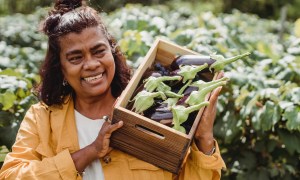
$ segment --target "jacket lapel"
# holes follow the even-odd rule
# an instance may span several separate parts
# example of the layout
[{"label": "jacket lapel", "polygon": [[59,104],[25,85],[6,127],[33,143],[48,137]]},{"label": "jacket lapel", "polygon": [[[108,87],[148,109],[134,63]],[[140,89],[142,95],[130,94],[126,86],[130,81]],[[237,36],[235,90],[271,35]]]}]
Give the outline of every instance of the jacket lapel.
[{"label": "jacket lapel", "polygon": [[72,98],[68,98],[68,101],[64,104],[62,108],[55,108],[52,112],[50,116],[50,119],[53,138],[57,145],[55,150],[57,154],[58,153],[65,149],[69,149],[71,153],[76,151],[79,150],[79,145],[76,126],[74,112],[74,104]]}]

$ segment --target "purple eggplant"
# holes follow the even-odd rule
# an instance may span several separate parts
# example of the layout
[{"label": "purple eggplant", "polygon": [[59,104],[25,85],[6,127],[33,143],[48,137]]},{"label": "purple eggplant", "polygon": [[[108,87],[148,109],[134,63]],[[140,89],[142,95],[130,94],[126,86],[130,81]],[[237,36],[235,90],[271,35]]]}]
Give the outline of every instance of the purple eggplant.
[{"label": "purple eggplant", "polygon": [[172,119],[173,117],[173,115],[171,111],[169,110],[165,111],[155,111],[152,115],[151,113],[150,119],[157,121],[169,119]]},{"label": "purple eggplant", "polygon": [[210,56],[196,55],[179,55],[181,56],[177,56],[173,61],[170,66],[172,70],[175,70],[179,68],[179,66],[184,65],[202,65],[206,63],[209,66],[215,62],[217,60],[212,59]]}]

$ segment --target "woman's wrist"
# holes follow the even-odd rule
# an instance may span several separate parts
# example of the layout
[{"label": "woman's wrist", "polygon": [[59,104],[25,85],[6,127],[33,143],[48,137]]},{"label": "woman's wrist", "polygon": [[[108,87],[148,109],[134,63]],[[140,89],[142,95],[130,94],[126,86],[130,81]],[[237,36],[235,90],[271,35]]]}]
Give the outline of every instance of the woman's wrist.
[{"label": "woman's wrist", "polygon": [[215,141],[212,135],[206,135],[208,136],[203,136],[195,138],[195,142],[197,147],[198,147],[199,151],[200,151],[207,155],[212,155],[215,151]]},{"label": "woman's wrist", "polygon": [[82,176],[84,173],[85,168],[93,161],[98,158],[97,155],[97,153],[95,149],[91,144],[80,150],[76,152],[71,154],[71,156],[74,162],[77,172],[77,174]]}]

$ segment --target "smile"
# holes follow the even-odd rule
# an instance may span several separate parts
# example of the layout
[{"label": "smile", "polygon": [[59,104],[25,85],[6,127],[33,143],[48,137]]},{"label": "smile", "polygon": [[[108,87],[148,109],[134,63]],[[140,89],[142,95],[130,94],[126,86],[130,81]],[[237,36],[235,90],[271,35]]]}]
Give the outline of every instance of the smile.
[{"label": "smile", "polygon": [[101,78],[102,78],[103,74],[102,72],[101,74],[100,74],[96,76],[89,77],[83,78],[84,80],[88,82],[92,82],[97,80]]}]

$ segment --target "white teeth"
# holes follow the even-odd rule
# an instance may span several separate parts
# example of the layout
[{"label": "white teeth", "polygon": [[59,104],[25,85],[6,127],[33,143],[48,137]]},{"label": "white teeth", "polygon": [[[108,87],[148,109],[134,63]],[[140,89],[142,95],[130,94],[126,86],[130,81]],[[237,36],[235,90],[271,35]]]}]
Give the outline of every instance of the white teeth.
[{"label": "white teeth", "polygon": [[103,74],[102,73],[96,76],[90,77],[88,77],[84,78],[85,81],[90,82],[94,81],[102,77]]}]

